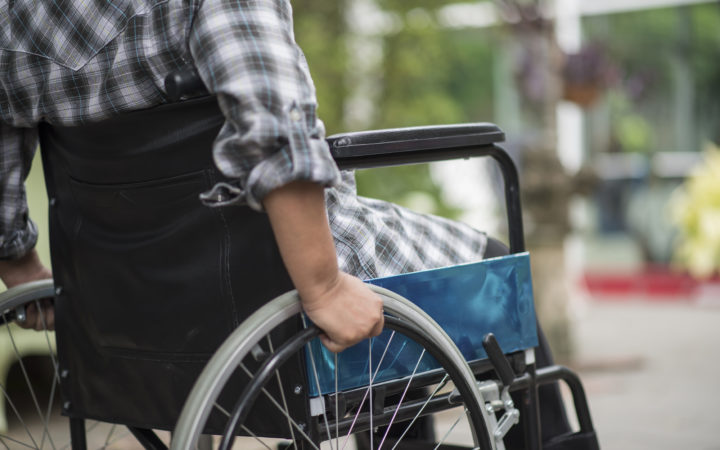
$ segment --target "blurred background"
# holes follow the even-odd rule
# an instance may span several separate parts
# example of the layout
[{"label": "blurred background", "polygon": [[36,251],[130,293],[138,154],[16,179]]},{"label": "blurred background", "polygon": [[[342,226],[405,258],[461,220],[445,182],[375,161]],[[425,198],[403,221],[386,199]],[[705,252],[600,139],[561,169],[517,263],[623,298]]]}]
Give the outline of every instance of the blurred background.
[{"label": "blurred background", "polygon": [[[720,333],[720,135],[720,2],[693,0],[505,0],[469,2],[446,0],[294,0],[297,39],[306,53],[318,90],[320,115],[330,133],[378,128],[469,122],[496,122],[507,134],[506,147],[520,167],[526,237],[532,256],[539,314],[559,361],[582,371],[603,448],[634,449],[693,448],[720,449],[720,414],[712,409],[720,398],[718,351]],[[490,161],[463,161],[358,172],[360,194],[391,200],[419,210],[462,220],[503,239],[506,233],[500,176]],[[46,205],[38,163],[29,180],[32,216],[43,225]],[[39,243],[47,259],[46,234]]]}]

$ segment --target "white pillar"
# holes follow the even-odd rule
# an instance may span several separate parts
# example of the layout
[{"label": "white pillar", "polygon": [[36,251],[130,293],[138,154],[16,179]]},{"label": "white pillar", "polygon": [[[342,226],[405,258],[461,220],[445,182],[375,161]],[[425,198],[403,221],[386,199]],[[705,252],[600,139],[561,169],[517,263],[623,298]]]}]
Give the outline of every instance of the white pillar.
[{"label": "white pillar", "polygon": [[[582,109],[574,103],[566,101],[559,101],[556,109],[557,143],[558,158],[568,173],[576,173],[582,165],[584,158],[584,118]],[[578,52],[582,45],[580,0],[555,0],[556,34],[557,43],[564,52],[569,54]]]}]

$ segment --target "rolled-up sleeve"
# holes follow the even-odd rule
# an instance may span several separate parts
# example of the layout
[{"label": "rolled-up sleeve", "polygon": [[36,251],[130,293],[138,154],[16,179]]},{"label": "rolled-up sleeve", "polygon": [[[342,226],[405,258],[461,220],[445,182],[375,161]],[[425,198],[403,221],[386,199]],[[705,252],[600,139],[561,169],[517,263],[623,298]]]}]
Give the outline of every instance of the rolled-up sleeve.
[{"label": "rolled-up sleeve", "polygon": [[30,168],[33,156],[37,146],[37,130],[29,128],[15,128],[0,122],[0,260],[20,258],[35,246],[38,234],[36,225],[29,219],[24,183]]},{"label": "rolled-up sleeve", "polygon": [[204,0],[194,18],[189,40],[190,50],[199,73],[209,90],[216,94],[226,120],[214,144],[213,153],[216,164],[223,174],[235,180],[246,202],[255,209],[262,209],[262,199],[271,191],[292,181],[305,180],[329,186],[339,182],[340,175],[326,145],[322,122],[316,116],[316,95],[304,56],[294,40],[291,5],[287,0],[252,0],[248,1]]}]

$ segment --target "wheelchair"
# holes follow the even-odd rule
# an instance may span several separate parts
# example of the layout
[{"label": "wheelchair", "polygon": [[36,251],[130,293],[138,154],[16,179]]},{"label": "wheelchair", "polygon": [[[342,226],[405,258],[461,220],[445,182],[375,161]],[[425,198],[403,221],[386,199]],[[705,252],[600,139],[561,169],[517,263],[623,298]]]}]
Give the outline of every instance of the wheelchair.
[{"label": "wheelchair", "polygon": [[[206,152],[224,121],[214,98],[200,95],[203,87],[191,70],[172,74],[165,82],[174,103],[73,128],[40,125],[41,148],[49,200],[52,262],[55,279],[22,285],[0,294],[5,361],[19,360],[15,381],[25,381],[29,390],[2,381],[8,423],[0,423],[0,448],[111,448],[128,435],[145,449],[186,450],[217,448],[378,449],[382,448],[505,449],[508,430],[519,429],[526,449],[599,449],[582,384],[576,374],[561,366],[536,367],[534,348],[537,342],[528,257],[524,248],[518,176],[513,162],[500,146],[505,136],[497,126],[485,123],[386,130],[341,134],[327,140],[341,170],[489,156],[499,164],[504,178],[510,255],[472,264],[372,281],[374,289],[383,299],[386,325],[384,333],[338,355],[324,350],[316,339],[320,331],[304,317],[264,216],[245,207],[205,208],[197,197],[223,179]],[[541,438],[538,387],[564,381],[571,392],[579,428],[550,443]],[[28,331],[15,325],[44,299],[54,298],[56,331]],[[460,333],[438,324],[443,308],[447,317],[466,319]],[[28,366],[43,355],[50,363],[38,370]],[[70,427],[57,425],[58,415],[69,417]],[[37,388],[36,374],[44,377],[48,387]],[[413,296],[430,298],[424,308]]]}]

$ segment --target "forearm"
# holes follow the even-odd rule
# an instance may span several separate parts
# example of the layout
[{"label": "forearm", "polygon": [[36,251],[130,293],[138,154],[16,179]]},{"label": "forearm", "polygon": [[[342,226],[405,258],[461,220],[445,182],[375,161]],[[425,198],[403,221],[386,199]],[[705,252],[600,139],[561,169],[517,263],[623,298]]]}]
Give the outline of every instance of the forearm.
[{"label": "forearm", "polygon": [[35,249],[33,249],[25,255],[20,258],[13,260],[0,260],[0,278],[7,287],[10,288],[23,283],[50,278],[52,277],[50,270],[43,265]]},{"label": "forearm", "polygon": [[304,301],[316,298],[332,288],[337,281],[339,272],[333,241],[326,214],[323,191],[323,187],[315,183],[303,182],[294,182],[271,192],[264,200],[264,206],[268,214],[284,262],[294,284]]},{"label": "forearm", "polygon": [[319,338],[330,351],[338,352],[366,338],[378,335],[383,327],[382,301],[361,280],[339,271],[332,237],[326,213],[322,186],[314,183],[298,181],[274,190],[265,198],[264,203],[284,262],[292,280],[300,295],[303,307],[312,322],[325,332]]}]

